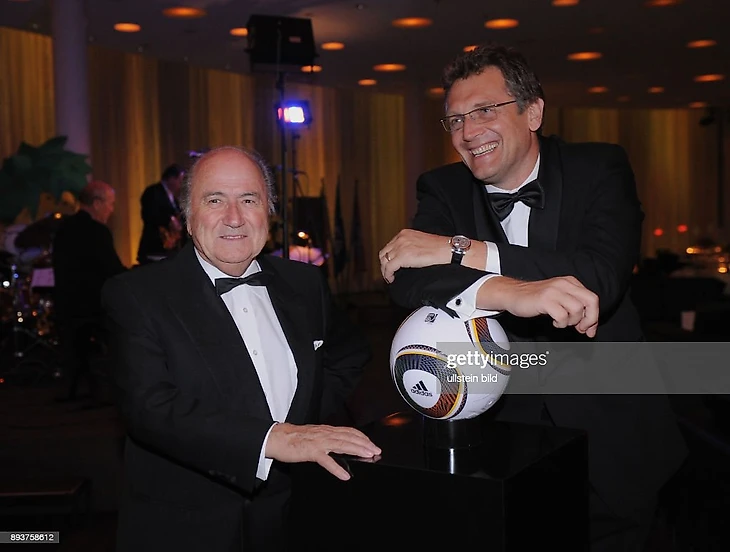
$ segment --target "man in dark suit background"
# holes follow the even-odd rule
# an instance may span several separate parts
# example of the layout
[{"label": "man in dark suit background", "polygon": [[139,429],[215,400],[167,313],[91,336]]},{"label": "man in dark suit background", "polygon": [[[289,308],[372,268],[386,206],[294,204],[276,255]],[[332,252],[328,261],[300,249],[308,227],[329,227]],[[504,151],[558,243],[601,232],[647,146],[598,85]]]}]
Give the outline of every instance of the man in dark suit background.
[{"label": "man in dark suit background", "polygon": [[52,252],[52,260],[54,272],[54,304],[61,345],[63,371],[68,383],[67,400],[76,400],[81,377],[87,377],[93,394],[95,383],[89,362],[93,339],[97,347],[102,339],[103,327],[101,303],[101,289],[107,279],[126,270],[115,249],[112,235],[107,223],[115,208],[115,191],[109,184],[101,181],[92,181],[79,194],[80,209],[77,213],[63,220],[54,237]]},{"label": "man in dark suit background", "polygon": [[[644,341],[639,319],[627,293],[632,270],[639,259],[642,213],[629,160],[621,147],[607,144],[572,144],[539,135],[545,99],[539,80],[518,51],[492,44],[460,56],[445,69],[446,115],[441,121],[463,161],[422,174],[417,183],[419,206],[411,229],[402,230],[380,251],[381,269],[396,302],[413,309],[427,303],[464,318],[504,311],[499,319],[513,341]],[[586,395],[535,395],[503,396],[497,419],[586,429],[589,440],[591,550],[641,550],[653,521],[658,491],[682,463],[686,450],[666,396]]]},{"label": "man in dark suit background", "polygon": [[182,188],[181,199],[192,241],[171,258],[135,270],[110,281],[102,292],[113,338],[114,377],[128,434],[125,450],[126,479],[119,511],[118,550],[139,552],[160,550],[228,552],[247,550],[281,551],[287,547],[286,513],[290,490],[289,465],[298,462],[316,462],[340,479],[347,480],[349,475],[328,453],[335,452],[371,458],[381,452],[363,433],[352,428],[318,425],[342,406],[370,356],[369,348],[330,300],[327,284],[317,267],[260,254],[268,236],[269,216],[273,211],[273,176],[262,159],[253,151],[223,146],[198,158]]},{"label": "man in dark suit background", "polygon": [[141,197],[141,214],[143,222],[143,229],[139,245],[137,258],[138,264],[145,264],[165,258],[184,244],[185,236],[183,231],[181,213],[178,200],[181,185],[185,175],[184,169],[180,165],[174,164],[169,166],[163,171],[160,182],[151,185],[146,188]]}]

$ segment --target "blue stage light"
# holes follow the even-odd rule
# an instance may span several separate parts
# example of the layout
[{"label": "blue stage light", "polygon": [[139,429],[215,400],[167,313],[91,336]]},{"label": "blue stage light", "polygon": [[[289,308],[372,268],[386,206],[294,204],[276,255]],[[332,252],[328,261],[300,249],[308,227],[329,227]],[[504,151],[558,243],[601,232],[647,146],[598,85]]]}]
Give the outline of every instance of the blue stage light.
[{"label": "blue stage light", "polygon": [[277,117],[279,122],[288,126],[310,125],[312,121],[311,113],[308,101],[301,101],[293,100],[277,105]]}]

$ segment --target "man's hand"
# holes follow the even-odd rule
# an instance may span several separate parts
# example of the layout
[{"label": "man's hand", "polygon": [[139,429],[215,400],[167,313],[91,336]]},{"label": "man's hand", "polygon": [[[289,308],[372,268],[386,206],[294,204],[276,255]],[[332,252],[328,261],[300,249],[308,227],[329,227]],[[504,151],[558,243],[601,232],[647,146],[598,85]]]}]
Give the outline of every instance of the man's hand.
[{"label": "man's hand", "polygon": [[563,276],[540,281],[526,282],[504,277],[493,277],[482,285],[477,294],[477,308],[489,310],[505,310],[519,317],[528,318],[541,315],[547,315],[551,317],[556,328],[574,327],[577,331],[590,337],[595,337],[599,319],[599,303],[597,295],[586,288],[574,276]]},{"label": "man's hand", "polygon": [[328,453],[347,454],[369,459],[381,454],[381,449],[372,443],[368,437],[356,429],[347,427],[336,427],[324,425],[295,425],[287,423],[279,423],[272,428],[266,446],[265,456],[285,463],[315,462],[343,481],[348,480],[350,476]]},{"label": "man's hand", "polygon": [[451,259],[451,247],[449,243],[449,238],[409,229],[402,230],[382,248],[379,254],[382,275],[386,282],[392,283],[396,271],[401,268],[418,268],[440,264],[448,264]]}]

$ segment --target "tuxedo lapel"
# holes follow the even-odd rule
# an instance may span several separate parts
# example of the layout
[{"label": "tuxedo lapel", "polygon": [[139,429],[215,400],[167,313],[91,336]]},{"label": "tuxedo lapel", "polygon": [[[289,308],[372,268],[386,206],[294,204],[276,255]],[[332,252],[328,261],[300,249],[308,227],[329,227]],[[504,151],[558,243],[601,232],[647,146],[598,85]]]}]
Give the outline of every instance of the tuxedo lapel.
[{"label": "tuxedo lapel", "polygon": [[285,278],[275,270],[265,256],[261,256],[257,259],[263,271],[272,275],[271,282],[266,286],[277,316],[294,358],[297,368],[297,388],[286,421],[295,422],[306,414],[314,380],[315,357],[312,333],[308,330],[311,325],[311,321],[307,314],[305,303],[299,292],[293,288]]},{"label": "tuxedo lapel", "polygon": [[541,157],[538,179],[544,191],[545,205],[543,209],[531,209],[528,232],[528,240],[529,246],[548,250],[555,250],[557,245],[563,186],[561,160],[556,144],[540,137]]},{"label": "tuxedo lapel", "polygon": [[488,195],[484,183],[472,177],[473,190],[472,199],[477,236],[478,241],[491,241],[497,243],[507,243],[507,237],[488,199]]},{"label": "tuxedo lapel", "polygon": [[197,260],[192,244],[187,244],[173,260],[176,265],[175,275],[171,282],[170,307],[189,333],[192,345],[200,351],[200,357],[204,359],[206,368],[210,373],[222,395],[233,398],[239,397],[247,402],[247,409],[270,416],[268,405],[254,366],[236,325],[223,300],[218,296],[212,283]]}]

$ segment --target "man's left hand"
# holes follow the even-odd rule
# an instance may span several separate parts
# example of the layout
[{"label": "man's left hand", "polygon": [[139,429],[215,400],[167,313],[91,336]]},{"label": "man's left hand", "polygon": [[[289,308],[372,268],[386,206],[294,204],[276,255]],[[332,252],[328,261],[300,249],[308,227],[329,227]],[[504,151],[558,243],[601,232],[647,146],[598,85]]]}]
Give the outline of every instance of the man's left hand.
[{"label": "man's left hand", "polygon": [[450,238],[426,233],[410,229],[402,230],[380,250],[379,255],[382,275],[386,282],[391,283],[394,279],[394,273],[401,268],[418,268],[440,264],[448,264],[451,260],[451,254]]}]

